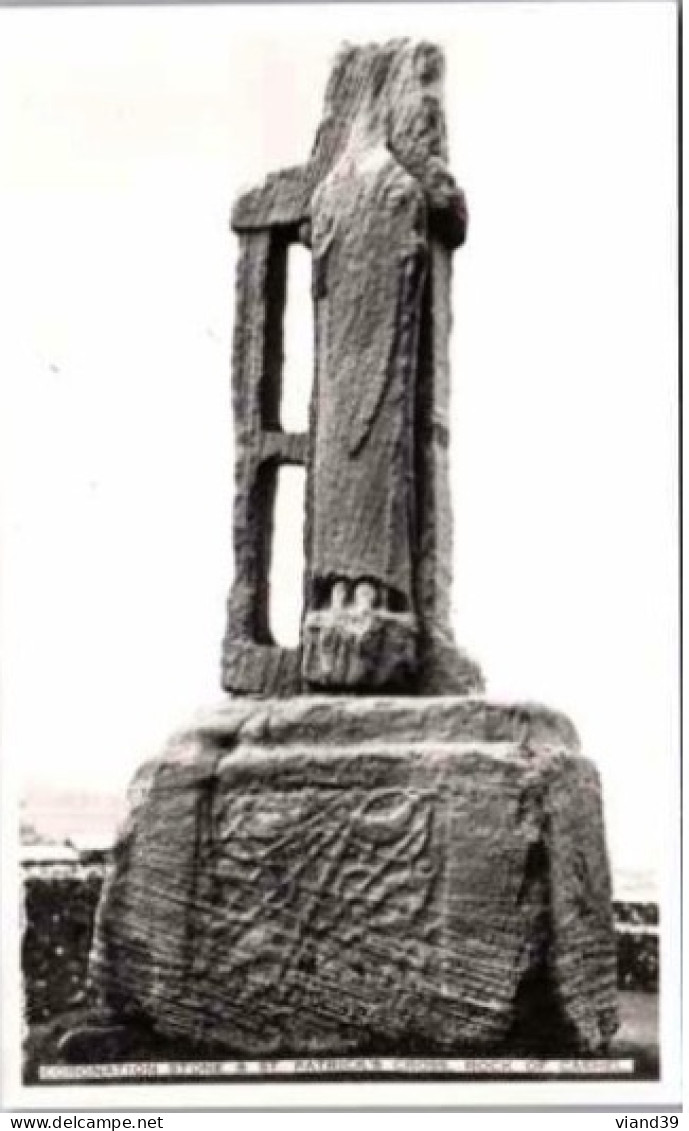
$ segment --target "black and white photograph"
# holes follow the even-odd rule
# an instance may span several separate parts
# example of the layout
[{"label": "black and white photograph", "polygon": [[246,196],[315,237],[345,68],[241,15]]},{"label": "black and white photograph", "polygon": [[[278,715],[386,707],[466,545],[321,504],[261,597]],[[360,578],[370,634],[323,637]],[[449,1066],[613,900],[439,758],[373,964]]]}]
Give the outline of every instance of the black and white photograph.
[{"label": "black and white photograph", "polygon": [[270,1106],[501,1108],[677,1105],[681,1099],[680,503],[678,5],[665,0],[416,3],[95,4],[0,7],[1,619],[3,1110],[223,1110]]}]

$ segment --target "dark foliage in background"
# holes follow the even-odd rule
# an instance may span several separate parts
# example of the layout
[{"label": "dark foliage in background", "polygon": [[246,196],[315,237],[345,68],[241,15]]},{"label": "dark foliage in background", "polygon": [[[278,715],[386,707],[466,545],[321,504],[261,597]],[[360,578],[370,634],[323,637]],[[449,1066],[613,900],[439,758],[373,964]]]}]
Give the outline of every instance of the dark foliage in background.
[{"label": "dark foliage in background", "polygon": [[87,963],[92,934],[94,917],[104,877],[104,867],[97,865],[69,864],[50,868],[28,869],[25,875],[25,928],[22,945],[26,1019],[30,1025],[44,1022],[85,1004]]}]

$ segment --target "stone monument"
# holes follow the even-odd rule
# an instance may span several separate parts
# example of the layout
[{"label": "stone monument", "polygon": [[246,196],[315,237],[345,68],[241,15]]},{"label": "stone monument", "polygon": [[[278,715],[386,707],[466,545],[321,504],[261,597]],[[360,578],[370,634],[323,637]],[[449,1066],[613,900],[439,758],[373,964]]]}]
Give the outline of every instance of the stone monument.
[{"label": "stone monument", "polygon": [[[465,201],[449,170],[442,102],[443,59],[436,46],[399,40],[380,45],[345,46],[334,64],[313,150],[307,164],[278,173],[236,201],[231,222],[240,244],[233,366],[236,472],[234,524],[235,568],[223,654],[224,705],[201,716],[139,773],[98,914],[90,973],[102,1016],[124,1027],[144,1021],[156,1037],[242,1057],[345,1055],[370,1052],[506,1055],[518,1049],[552,1055],[604,1052],[616,1026],[616,961],[599,779],[566,717],[537,705],[504,705],[485,699],[479,667],[456,647],[449,619],[451,539],[447,458],[451,255],[466,237]],[[303,464],[307,473],[304,597],[300,647],[288,650],[273,643],[268,616],[273,499],[278,468]],[[316,372],[308,434],[285,432],[280,425],[282,330],[289,246],[299,240],[312,250]]]}]

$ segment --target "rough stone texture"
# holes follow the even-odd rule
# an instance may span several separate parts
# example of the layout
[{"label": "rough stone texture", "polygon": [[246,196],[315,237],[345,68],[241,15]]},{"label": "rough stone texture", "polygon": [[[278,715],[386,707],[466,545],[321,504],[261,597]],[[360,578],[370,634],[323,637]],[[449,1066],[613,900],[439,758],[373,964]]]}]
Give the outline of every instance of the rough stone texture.
[{"label": "rough stone texture", "polygon": [[273,641],[268,620],[268,591],[270,568],[273,505],[279,467],[284,464],[305,465],[308,442],[306,435],[284,433],[278,423],[282,349],[282,318],[285,300],[287,241],[282,233],[265,230],[241,238],[237,274],[237,291],[233,359],[233,403],[235,430],[236,478],[233,525],[235,560],[235,575],[228,603],[228,621],[223,653],[222,683],[225,688],[250,694],[295,694],[301,687],[300,658],[297,651],[278,647]]},{"label": "rough stone texture", "polygon": [[[70,1017],[74,1010],[85,1007],[87,963],[92,938],[94,917],[106,870],[106,864],[33,863],[22,865],[22,871],[26,925],[22,942],[22,965],[26,1022],[30,1028]],[[616,899],[613,904],[617,953],[617,986],[622,992],[657,994],[659,982],[659,947],[658,904],[646,901],[642,902]]]},{"label": "rough stone texture", "polygon": [[475,699],[313,697],[264,704],[239,700],[200,719],[139,775],[130,821],[122,834],[98,916],[90,974],[102,1006],[120,1020],[142,1018],[164,1037],[179,1037],[241,1055],[342,1054],[369,1049],[496,1052],[514,1045],[589,1053],[603,1050],[615,1027],[615,945],[597,773],[580,754],[574,729],[561,715],[533,706],[510,707]]},{"label": "rough stone texture", "polygon": [[316,610],[309,613],[304,624],[303,669],[323,689],[377,688],[393,689],[402,688],[412,682],[416,669],[417,647],[417,628],[415,619],[408,614],[395,614],[386,609],[360,609],[351,608]]},{"label": "rough stone texture", "polygon": [[[447,467],[451,250],[463,241],[466,228],[465,200],[448,170],[442,99],[443,56],[434,45],[396,40],[383,45],[345,46],[334,63],[313,152],[305,165],[275,174],[236,201],[231,222],[240,239],[233,373],[236,440],[235,569],[223,656],[223,686],[237,693],[291,695],[307,688],[416,691],[426,694],[459,694],[482,689],[480,670],[455,645],[449,617],[451,530]],[[276,468],[287,462],[308,464],[303,649],[282,649],[273,643],[267,613]],[[299,238],[312,247],[316,370],[309,436],[284,434],[281,428],[282,332],[288,247]]]},{"label": "rough stone texture", "polygon": [[[421,188],[388,152],[383,137],[366,130],[348,149],[313,198],[313,246],[316,302],[317,388],[311,473],[313,480],[309,566],[313,591],[305,625],[307,635],[314,616],[328,625],[308,643],[303,670],[308,683],[329,685],[333,652],[354,653],[359,662],[341,664],[346,686],[371,688],[391,666],[393,679],[399,651],[413,671],[416,667],[413,563],[415,514],[413,417],[421,304],[427,249],[425,204]],[[342,613],[333,603],[333,588],[349,585],[344,604],[354,604],[358,588],[367,593],[371,609],[357,636],[342,630]],[[409,619],[406,648],[387,647],[387,637],[378,631],[377,607],[384,613],[402,611]],[[371,663],[361,662],[370,635],[377,640]]]},{"label": "rough stone texture", "polygon": [[[509,1052],[603,1052],[617,1025],[615,941],[597,772],[579,753],[577,735],[565,717],[535,706],[509,707],[469,696],[482,686],[479,669],[456,648],[449,620],[451,521],[447,475],[451,251],[465,239],[466,208],[448,168],[441,97],[442,57],[430,44],[393,43],[343,49],[334,66],[312,155],[305,166],[278,174],[236,202],[232,223],[240,239],[233,366],[236,441],[235,578],[229,601],[222,682],[229,691],[283,698],[239,699],[200,719],[141,771],[95,919],[90,981],[115,1046],[131,1032],[150,1032],[157,1040],[247,1056]],[[291,651],[275,646],[267,616],[276,470],[286,462],[307,466],[306,567],[302,647]],[[312,248],[316,370],[308,435],[284,433],[280,418],[284,309],[289,245],[299,239]],[[81,1056],[91,1040],[87,1031],[68,1036],[64,1055]],[[341,697],[336,693],[383,691],[396,697]],[[330,696],[297,696],[316,687]]]},{"label": "rough stone texture", "polygon": [[[441,97],[442,57],[431,45],[394,41],[382,46],[346,47],[334,65],[313,153],[305,166],[278,174],[237,201],[232,222],[240,238],[233,368],[236,441],[235,578],[229,601],[222,679],[227,690],[270,699],[240,698],[200,718],[140,773],[96,917],[90,971],[92,988],[116,1046],[132,1032],[152,1032],[156,1040],[244,1056],[339,1055],[370,1052],[595,1054],[605,1050],[616,1025],[615,941],[598,777],[565,717],[536,706],[505,706],[470,696],[483,686],[479,669],[455,647],[449,617],[451,526],[447,470],[451,251],[465,239],[466,208],[447,166]],[[276,647],[267,621],[275,474],[285,462],[307,466],[306,565],[302,646],[293,650]],[[289,245],[299,239],[312,248],[316,370],[308,434],[287,434],[281,428],[282,332]],[[64,1055],[84,1055],[89,1031],[68,1036]],[[296,695],[318,687],[330,695]]]}]

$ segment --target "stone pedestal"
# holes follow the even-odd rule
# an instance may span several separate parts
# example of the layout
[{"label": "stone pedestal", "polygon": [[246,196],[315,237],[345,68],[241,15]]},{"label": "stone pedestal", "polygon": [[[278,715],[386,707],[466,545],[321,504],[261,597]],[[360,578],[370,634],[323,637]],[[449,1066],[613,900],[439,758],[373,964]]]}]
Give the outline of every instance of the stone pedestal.
[{"label": "stone pedestal", "polygon": [[115,1018],[144,1018],[157,1033],[242,1056],[349,1055],[358,1052],[497,1053],[517,1047],[555,1054],[603,1052],[616,1024],[615,949],[598,774],[581,754],[569,720],[537,706],[506,706],[475,698],[313,698],[276,701],[236,700],[204,716],[172,741],[160,759],[144,767],[132,789],[132,808],[100,906],[90,973],[101,1003]]}]

